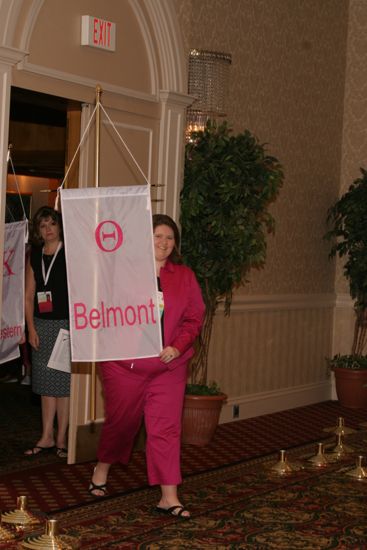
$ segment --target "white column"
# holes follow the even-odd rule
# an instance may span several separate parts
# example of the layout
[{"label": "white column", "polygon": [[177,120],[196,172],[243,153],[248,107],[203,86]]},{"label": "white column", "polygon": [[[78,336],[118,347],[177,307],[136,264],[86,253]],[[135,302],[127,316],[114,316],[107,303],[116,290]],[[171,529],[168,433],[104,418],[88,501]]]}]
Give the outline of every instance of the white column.
[{"label": "white column", "polygon": [[[23,59],[24,52],[12,48],[0,47],[0,258],[3,259],[4,229],[7,180],[7,163],[8,141],[9,128],[10,106],[10,99],[12,76],[11,72],[14,65]],[[1,269],[0,284],[0,298],[2,295],[2,271]]]},{"label": "white column", "polygon": [[178,221],[179,217],[179,197],[182,184],[183,170],[186,111],[187,106],[191,104],[193,99],[187,95],[172,92],[160,91],[161,109],[161,118],[159,144],[158,171],[158,183],[163,186],[158,188],[156,196],[163,201],[157,203],[156,211],[160,213],[164,213],[169,215]]}]

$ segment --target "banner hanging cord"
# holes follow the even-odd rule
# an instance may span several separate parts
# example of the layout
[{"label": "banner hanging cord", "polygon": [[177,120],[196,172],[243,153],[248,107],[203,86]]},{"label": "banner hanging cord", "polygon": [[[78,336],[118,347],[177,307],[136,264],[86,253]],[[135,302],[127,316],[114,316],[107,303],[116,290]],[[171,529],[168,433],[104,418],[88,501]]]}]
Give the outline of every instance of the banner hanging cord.
[{"label": "banner hanging cord", "polygon": [[9,145],[8,149],[7,158],[7,162],[10,163],[11,167],[14,177],[17,191],[23,212],[23,219],[28,221],[27,218],[23,201],[21,196],[20,189],[18,183],[17,177],[12,159],[11,154],[11,145]]},{"label": "banner hanging cord", "polygon": [[11,210],[7,204],[6,205],[6,210],[9,216],[11,217],[13,222],[15,222],[15,218]]},{"label": "banner hanging cord", "polygon": [[95,113],[98,106],[98,104],[96,104],[91,116],[85,129],[83,133],[82,137],[76,150],[71,161],[63,180],[58,189],[58,191],[63,187],[70,171],[83,143],[89,129]]},{"label": "banner hanging cord", "polygon": [[97,102],[94,109],[86,127],[76,150],[71,161],[64,177],[61,184],[57,189],[57,191],[54,208],[57,212],[59,210],[60,196],[60,191],[63,187],[70,171],[77,156],[88,132],[95,113],[98,106]]},{"label": "banner hanging cord", "polygon": [[106,111],[102,104],[100,104],[102,110],[115,131],[120,140],[129,154],[134,163],[143,177],[148,186],[150,183],[145,175],[131,151],[122,137],[119,133],[113,122]]},{"label": "banner hanging cord", "polygon": [[61,188],[62,189],[67,179],[69,173],[78,154],[86,136],[88,132],[92,121],[98,107],[100,107],[125,148],[128,153],[142,176],[147,184],[150,185],[150,183],[125,141],[119,133],[113,122],[103,106],[101,102],[98,101],[95,106],[78,146],[75,152],[65,175],[64,178],[57,191],[58,195]]}]

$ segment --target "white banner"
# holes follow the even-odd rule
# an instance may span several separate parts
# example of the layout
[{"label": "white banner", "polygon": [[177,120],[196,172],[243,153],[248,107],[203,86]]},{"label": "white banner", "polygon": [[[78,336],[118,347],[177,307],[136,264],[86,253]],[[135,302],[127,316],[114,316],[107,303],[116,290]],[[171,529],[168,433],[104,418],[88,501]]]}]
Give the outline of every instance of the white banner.
[{"label": "white banner", "polygon": [[126,187],[92,188],[61,190],[61,198],[68,280],[70,319],[71,353],[73,361],[97,361],[139,358],[157,356],[162,348],[162,341],[157,299],[157,283],[155,269],[150,191],[149,186],[132,186]]},{"label": "white banner", "polygon": [[5,224],[4,246],[3,269],[2,305],[1,314],[0,345],[0,364],[15,359],[20,356],[19,343],[24,331],[24,282],[25,260],[25,245],[26,239],[27,221],[21,221],[12,223]]}]

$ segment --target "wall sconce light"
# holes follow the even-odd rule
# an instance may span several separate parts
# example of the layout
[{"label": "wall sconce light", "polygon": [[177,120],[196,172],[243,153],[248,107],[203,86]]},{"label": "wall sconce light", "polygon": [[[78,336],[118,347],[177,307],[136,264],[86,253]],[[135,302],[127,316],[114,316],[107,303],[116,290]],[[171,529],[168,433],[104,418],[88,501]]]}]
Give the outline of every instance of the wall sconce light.
[{"label": "wall sconce light", "polygon": [[232,60],[231,55],[226,53],[194,49],[190,51],[189,58],[188,93],[195,98],[193,104],[187,109],[186,132],[186,141],[189,141],[192,132],[203,130],[208,119],[217,119],[226,115],[226,100],[228,93],[229,70]]}]

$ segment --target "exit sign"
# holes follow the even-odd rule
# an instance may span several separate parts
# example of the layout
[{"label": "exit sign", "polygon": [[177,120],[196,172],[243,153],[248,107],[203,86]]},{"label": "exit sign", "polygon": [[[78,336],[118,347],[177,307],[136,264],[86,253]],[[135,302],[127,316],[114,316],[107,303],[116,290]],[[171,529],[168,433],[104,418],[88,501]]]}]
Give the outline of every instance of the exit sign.
[{"label": "exit sign", "polygon": [[112,22],[88,15],[82,15],[81,38],[81,45],[93,47],[115,52],[116,30],[116,24]]}]

